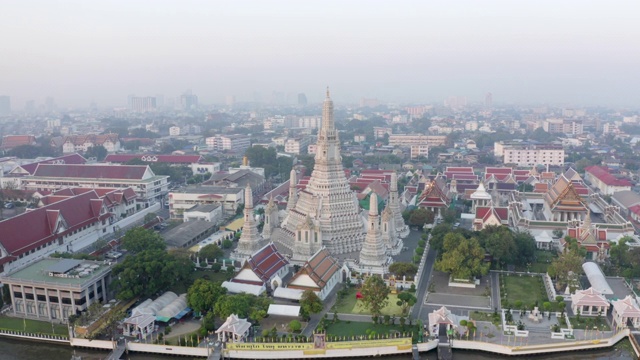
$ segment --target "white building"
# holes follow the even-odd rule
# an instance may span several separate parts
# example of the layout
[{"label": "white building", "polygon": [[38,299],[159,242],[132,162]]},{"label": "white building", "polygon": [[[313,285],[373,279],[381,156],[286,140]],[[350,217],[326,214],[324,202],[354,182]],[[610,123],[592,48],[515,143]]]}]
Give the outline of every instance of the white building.
[{"label": "white building", "polygon": [[410,155],[412,159],[415,159],[421,157],[428,157],[429,153],[429,145],[424,144],[422,145],[411,145],[410,151]]},{"label": "white building", "polygon": [[411,134],[393,134],[389,136],[389,146],[398,146],[407,147],[413,145],[420,145],[437,146],[441,146],[446,144],[446,135],[433,135]]},{"label": "white building", "polygon": [[298,155],[306,152],[310,142],[309,138],[305,136],[301,136],[303,137],[291,138],[287,139],[285,143],[285,153],[294,154]]},{"label": "white building", "polygon": [[0,281],[8,287],[11,299],[13,316],[35,318],[48,321],[59,320],[67,320],[70,316],[87,309],[93,303],[97,302],[106,303],[109,299],[109,292],[111,265],[103,262],[85,260],[45,258],[35,262],[1,277]]},{"label": "white building", "polygon": [[183,222],[196,221],[205,221],[215,223],[221,220],[223,215],[222,212],[222,207],[218,204],[209,204],[205,205],[197,205],[183,212]]},{"label": "white building", "polygon": [[518,166],[552,165],[556,165],[560,166],[564,165],[565,152],[562,145],[548,144],[509,143],[497,142],[494,145],[494,153],[496,157],[503,156],[503,164],[514,164]]},{"label": "white building", "polygon": [[245,135],[217,135],[217,136],[206,138],[205,141],[209,149],[213,150],[222,151],[243,152],[250,147],[250,138]]},{"label": "white building", "polygon": [[169,128],[169,135],[172,136],[179,136],[181,135],[181,131],[180,127],[176,126],[173,126]]},{"label": "white building", "polygon": [[169,208],[170,218],[175,219],[182,219],[184,212],[190,209],[195,205],[200,205],[217,204],[221,206],[224,215],[229,215],[235,213],[239,205],[244,203],[244,189],[240,187],[231,188],[227,187],[202,186],[198,187],[192,187],[183,189],[177,192],[170,192],[168,196],[169,200]]},{"label": "white building", "polygon": [[133,188],[137,195],[137,202],[144,206],[160,201],[168,192],[168,176],[155,175],[149,166],[135,165],[120,165],[86,164],[82,165],[68,164],[39,164],[33,175],[24,177],[21,182],[26,190],[45,191],[53,191],[68,187],[99,188]]}]

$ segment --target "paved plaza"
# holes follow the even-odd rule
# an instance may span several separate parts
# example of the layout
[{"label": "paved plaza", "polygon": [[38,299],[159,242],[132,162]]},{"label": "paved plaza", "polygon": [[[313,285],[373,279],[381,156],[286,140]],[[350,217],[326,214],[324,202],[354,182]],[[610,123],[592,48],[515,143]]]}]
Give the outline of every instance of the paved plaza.
[{"label": "paved plaza", "polygon": [[483,309],[490,310],[491,308],[491,304],[490,297],[486,296],[457,295],[453,294],[429,293],[425,301],[428,305],[442,305],[448,307],[458,307]]},{"label": "paved plaza", "polygon": [[492,309],[492,303],[490,295],[490,276],[485,276],[480,279],[480,284],[473,288],[452,287],[448,285],[449,279],[449,274],[434,270],[429,287],[430,291],[425,299],[425,303],[429,305],[444,305],[448,307],[462,307],[474,309]]}]

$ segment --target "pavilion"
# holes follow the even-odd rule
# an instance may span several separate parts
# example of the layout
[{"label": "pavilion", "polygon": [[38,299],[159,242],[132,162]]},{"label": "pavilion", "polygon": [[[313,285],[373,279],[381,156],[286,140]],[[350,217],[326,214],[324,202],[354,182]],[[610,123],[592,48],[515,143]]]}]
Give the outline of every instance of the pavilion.
[{"label": "pavilion", "polygon": [[215,332],[218,336],[218,340],[225,342],[229,341],[234,342],[243,342],[246,337],[252,324],[246,320],[248,319],[243,319],[239,318],[236,314],[231,314],[226,320]]},{"label": "pavilion", "polygon": [[592,287],[585,290],[579,290],[571,295],[573,313],[587,316],[606,315],[607,311],[610,306],[610,303],[602,293]]},{"label": "pavilion", "polygon": [[613,319],[613,327],[618,328],[622,328],[627,327],[628,322],[632,323],[633,327],[637,328],[640,327],[640,309],[635,299],[631,295],[627,295],[624,299],[612,301],[613,307],[613,311],[612,315]]}]

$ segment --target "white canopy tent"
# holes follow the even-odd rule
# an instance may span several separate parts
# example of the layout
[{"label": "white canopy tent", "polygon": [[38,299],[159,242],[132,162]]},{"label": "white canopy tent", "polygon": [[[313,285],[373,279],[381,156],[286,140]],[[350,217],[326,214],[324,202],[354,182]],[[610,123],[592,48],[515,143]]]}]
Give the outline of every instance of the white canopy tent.
[{"label": "white canopy tent", "polygon": [[294,317],[298,317],[300,313],[300,306],[289,305],[285,305],[271,304],[268,309],[268,315],[287,316]]},{"label": "white canopy tent", "polygon": [[228,292],[237,294],[240,293],[245,293],[252,294],[258,296],[265,292],[266,288],[264,285],[262,286],[248,284],[226,281],[222,283],[222,287],[227,288]]},{"label": "white canopy tent", "polygon": [[156,317],[158,320],[162,319],[163,321],[167,321],[172,318],[176,317],[180,312],[187,308],[186,294],[182,294],[167,305],[161,310],[157,312]]},{"label": "white canopy tent", "polygon": [[585,273],[590,283],[592,288],[604,295],[610,295],[614,294],[605,277],[603,273],[597,264],[593,262],[585,262],[582,266]]},{"label": "white canopy tent", "polygon": [[273,294],[274,297],[279,298],[292,300],[299,301],[304,291],[304,290],[288,288],[284,287],[279,287],[277,288],[276,288]]}]

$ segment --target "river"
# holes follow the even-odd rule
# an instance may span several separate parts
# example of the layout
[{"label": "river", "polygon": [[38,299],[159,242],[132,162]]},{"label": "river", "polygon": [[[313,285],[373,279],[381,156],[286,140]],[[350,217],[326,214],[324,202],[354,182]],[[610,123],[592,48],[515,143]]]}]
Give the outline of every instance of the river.
[{"label": "river", "polygon": [[[75,351],[67,345],[55,345],[26,341],[21,341],[5,338],[0,338],[0,360],[70,360]],[[633,359],[632,355],[624,349],[613,348],[599,351],[587,351],[535,356],[527,356],[517,357],[517,359],[533,359],[538,360],[550,358],[562,360],[572,360],[576,359],[585,360],[625,359]],[[469,360],[510,359],[512,358],[488,353],[468,351],[454,350],[453,360]],[[78,349],[75,354],[81,356],[83,360],[100,360],[107,356],[107,352]],[[162,356],[143,354],[130,354],[125,357],[130,360],[177,359],[188,359],[184,357],[179,358],[168,356]],[[432,351],[421,355],[421,360],[437,360],[436,352]],[[411,360],[411,355],[402,356],[389,356],[382,358],[386,360]]]}]

